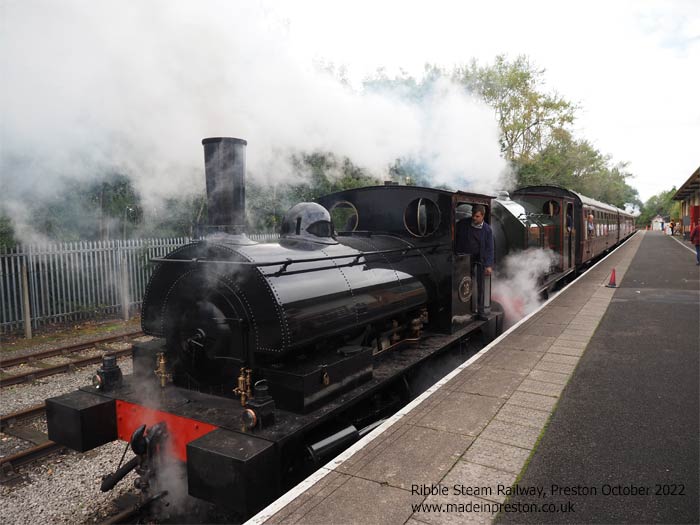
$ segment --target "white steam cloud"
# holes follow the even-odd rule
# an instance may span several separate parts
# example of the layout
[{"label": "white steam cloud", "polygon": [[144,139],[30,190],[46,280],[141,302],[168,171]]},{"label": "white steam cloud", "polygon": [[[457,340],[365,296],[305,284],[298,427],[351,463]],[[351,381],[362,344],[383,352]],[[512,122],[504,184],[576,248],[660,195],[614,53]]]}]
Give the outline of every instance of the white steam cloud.
[{"label": "white steam cloud", "polygon": [[259,4],[217,1],[199,2],[158,1],[138,2],[33,1],[4,1],[2,30],[0,34],[0,71],[4,80],[0,99],[2,204],[22,203],[55,194],[63,177],[94,178],[106,170],[117,170],[133,179],[146,205],[155,204],[164,197],[203,189],[203,156],[200,139],[212,136],[235,136],[248,139],[248,176],[259,182],[290,182],[289,156],[293,153],[320,151],[348,157],[353,163],[381,177],[398,157],[416,159],[428,168],[434,183],[483,192],[500,187],[499,177],[507,171],[498,143],[499,129],[492,109],[446,81],[436,83],[431,93],[418,104],[388,93],[356,92],[294,52],[287,37],[286,21]]},{"label": "white steam cloud", "polygon": [[505,325],[510,326],[533,311],[537,309],[542,302],[539,293],[539,284],[542,277],[551,271],[554,266],[558,264],[559,257],[553,250],[537,248],[514,253],[507,256],[499,267],[498,273],[493,280],[492,299],[503,306],[505,314]]}]

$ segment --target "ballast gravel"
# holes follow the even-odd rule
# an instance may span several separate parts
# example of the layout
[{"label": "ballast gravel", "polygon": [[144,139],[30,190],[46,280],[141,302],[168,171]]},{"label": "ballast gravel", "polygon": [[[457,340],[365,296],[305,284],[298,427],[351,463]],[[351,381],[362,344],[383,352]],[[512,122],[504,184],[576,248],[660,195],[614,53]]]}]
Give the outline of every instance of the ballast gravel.
[{"label": "ballast gravel", "polygon": [[[112,442],[87,453],[79,454],[70,452],[62,456],[56,456],[21,470],[22,480],[9,484],[0,485],[0,522],[7,524],[27,524],[48,523],[55,524],[100,523],[107,517],[119,511],[115,504],[115,498],[128,493],[137,494],[133,484],[136,475],[133,471],[111,491],[106,493],[100,492],[101,475],[115,471],[125,447],[123,442]],[[128,453],[125,462],[131,457]]]},{"label": "ballast gravel", "polygon": [[[82,454],[70,451],[44,459],[20,469],[18,478],[0,485],[0,524],[85,524],[100,523],[110,516],[120,511],[115,503],[120,497],[139,494],[133,485],[136,475],[132,471],[110,492],[104,493],[99,490],[102,476],[116,470],[125,448],[124,442],[116,441]],[[70,372],[39,379],[29,383],[12,386],[0,390],[0,413],[4,415],[40,404],[48,398],[71,392],[90,384],[91,378],[100,364],[93,364]],[[5,434],[0,434],[0,457],[12,454],[30,445],[26,441]],[[98,348],[82,351],[80,355],[89,355],[122,348],[124,343],[109,343]],[[132,373],[132,360],[127,355],[117,361],[124,375]],[[30,351],[4,352],[3,356],[7,358],[31,353],[44,348],[35,347]],[[46,432],[45,418],[40,418],[28,424],[39,430]],[[94,335],[85,338],[79,337],[71,341],[89,340]],[[124,461],[133,457],[133,452],[129,451]],[[146,341],[152,339],[148,336],[136,339]],[[124,327],[123,332],[131,331],[134,327]]]},{"label": "ballast gravel", "polygon": [[[40,404],[48,398],[68,393],[90,384],[95,371],[99,368],[99,364],[92,364],[74,371],[38,379],[33,382],[11,386],[0,390],[0,413],[3,415],[31,407]],[[118,363],[124,375],[131,374],[132,370],[132,361],[130,357],[126,356],[118,359]]]},{"label": "ballast gravel", "polygon": [[131,333],[139,329],[138,323],[132,322],[106,332],[98,333],[94,332],[88,333],[77,333],[71,336],[66,337],[62,337],[58,340],[53,340],[42,342],[37,338],[37,342],[30,347],[18,349],[13,349],[13,345],[0,338],[0,345],[2,345],[2,358],[7,359],[30,355],[37,352],[56,348],[74,344],[88,343],[100,337],[116,336]]},{"label": "ballast gravel", "polygon": [[[0,523],[13,524],[25,524],[48,523],[57,524],[98,523],[118,511],[113,500],[122,495],[128,493],[138,494],[133,484],[136,475],[132,472],[110,492],[102,493],[99,487],[102,476],[116,470],[126,445],[118,440],[83,454],[68,452],[63,455],[56,455],[20,469],[18,480],[0,486]],[[13,386],[0,390],[1,412],[5,414],[40,404],[47,398],[71,392],[89,384],[92,376],[100,364],[94,364],[73,372],[42,378],[32,383]],[[27,442],[5,434],[0,434],[0,456],[9,455],[30,446]],[[131,357],[123,357],[117,361],[124,374],[130,374],[132,370]],[[30,423],[34,428],[46,432],[45,417]],[[134,455],[128,451],[125,461]]]}]

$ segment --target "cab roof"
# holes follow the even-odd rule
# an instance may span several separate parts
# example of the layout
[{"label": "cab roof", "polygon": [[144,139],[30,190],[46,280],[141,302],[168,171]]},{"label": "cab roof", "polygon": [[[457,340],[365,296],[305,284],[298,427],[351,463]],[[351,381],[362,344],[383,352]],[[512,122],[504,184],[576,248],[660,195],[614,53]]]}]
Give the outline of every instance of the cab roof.
[{"label": "cab roof", "polygon": [[429,187],[392,184],[393,185],[384,185],[368,186],[348,189],[324,195],[321,198],[325,199],[346,194],[352,192],[356,193],[368,191],[388,191],[392,192],[401,191],[414,191],[418,190],[424,192],[432,193],[439,195],[454,196],[475,197],[483,199],[495,199],[494,195],[483,194],[479,193],[449,190]]}]

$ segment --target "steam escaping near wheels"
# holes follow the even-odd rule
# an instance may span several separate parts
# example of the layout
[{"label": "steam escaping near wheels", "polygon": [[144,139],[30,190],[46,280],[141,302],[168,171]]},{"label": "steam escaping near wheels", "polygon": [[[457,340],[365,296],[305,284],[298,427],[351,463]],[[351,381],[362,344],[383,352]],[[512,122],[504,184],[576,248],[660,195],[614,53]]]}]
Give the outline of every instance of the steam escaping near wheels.
[{"label": "steam escaping near wheels", "polygon": [[524,317],[538,308],[542,303],[542,282],[544,278],[558,264],[559,256],[550,249],[541,249],[537,248],[518,252],[508,255],[501,264],[493,281],[493,301],[500,303],[505,314],[504,328],[508,328]]}]

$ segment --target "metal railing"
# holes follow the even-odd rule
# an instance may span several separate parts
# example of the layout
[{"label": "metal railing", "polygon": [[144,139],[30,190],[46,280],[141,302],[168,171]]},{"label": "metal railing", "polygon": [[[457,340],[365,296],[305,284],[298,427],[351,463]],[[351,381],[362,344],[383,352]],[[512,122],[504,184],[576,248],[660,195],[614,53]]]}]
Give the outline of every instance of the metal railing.
[{"label": "metal railing", "polygon": [[[190,242],[189,237],[56,243],[41,245],[20,245],[10,250],[0,245],[0,333],[23,332],[31,338],[31,331],[49,324],[118,316],[126,319],[140,308],[146,285],[155,264],[149,261],[154,258],[163,257],[176,248]],[[274,242],[280,237],[276,234],[250,234],[251,239],[260,242]]]}]

